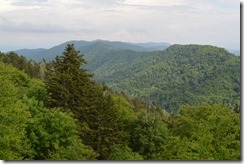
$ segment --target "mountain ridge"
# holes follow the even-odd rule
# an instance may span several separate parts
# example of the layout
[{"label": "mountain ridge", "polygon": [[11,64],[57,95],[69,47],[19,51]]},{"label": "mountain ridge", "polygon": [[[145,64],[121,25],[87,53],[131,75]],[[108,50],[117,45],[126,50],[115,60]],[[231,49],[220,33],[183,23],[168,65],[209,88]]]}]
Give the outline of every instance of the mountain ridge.
[{"label": "mountain ridge", "polygon": [[[134,96],[146,97],[156,105],[160,104],[160,106],[165,108],[166,110],[177,109],[179,104],[185,104],[196,105],[203,102],[210,103],[216,102],[221,103],[235,103],[240,101],[240,58],[230,53],[223,48],[207,45],[203,46],[195,45],[173,45],[162,51],[160,51],[151,56],[146,56],[144,60],[133,64],[136,65],[140,65],[141,69],[131,74],[130,76],[123,79],[119,78],[120,76],[124,76],[135,69],[133,65],[124,70],[119,72],[119,74],[114,73],[114,75],[106,76],[101,73],[106,72],[110,70],[100,70],[96,77],[99,81],[104,82],[111,86],[115,90]],[[116,80],[117,77],[120,80]]]},{"label": "mountain ridge", "polygon": [[87,46],[91,46],[91,45],[100,43],[115,49],[123,49],[137,51],[145,51],[149,52],[153,51],[162,50],[170,46],[170,44],[165,42],[157,43],[152,42],[144,43],[134,43],[117,41],[97,40],[92,41],[76,40],[72,40],[60,44],[55,46],[48,49],[39,48],[37,49],[25,49],[15,50],[14,52],[20,55],[24,55],[27,59],[31,59],[38,62],[42,60],[44,58],[46,61],[50,61],[54,59],[57,55],[61,55],[65,47],[68,43],[70,43],[74,44],[77,50],[81,51],[81,53],[83,53],[87,51],[83,51],[83,49],[87,49]]},{"label": "mountain ridge", "polygon": [[[39,62],[44,59],[48,61],[54,60],[57,55],[61,55],[65,47],[68,43],[70,43],[74,44],[76,48],[86,55],[86,51],[83,51],[83,48],[87,49],[86,46],[90,46],[93,44],[100,43],[108,45],[116,49],[123,49],[137,51],[145,51],[149,52],[156,51],[161,51],[165,49],[170,46],[172,45],[166,42],[153,42],[137,43],[129,42],[115,41],[111,41],[98,39],[96,40],[91,41],[79,40],[73,40],[67,41],[58,45],[54,46],[50,48],[44,48],[28,49],[26,48],[13,51],[20,55],[24,56],[29,60],[33,60]],[[226,49],[227,51],[236,55],[236,56],[240,56],[240,50],[230,49]]]}]

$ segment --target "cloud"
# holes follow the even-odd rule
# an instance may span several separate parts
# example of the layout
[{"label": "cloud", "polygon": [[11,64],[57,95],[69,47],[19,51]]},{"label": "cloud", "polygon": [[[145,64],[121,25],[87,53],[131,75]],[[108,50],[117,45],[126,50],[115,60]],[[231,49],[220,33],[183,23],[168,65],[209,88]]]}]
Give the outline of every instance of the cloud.
[{"label": "cloud", "polygon": [[63,26],[57,25],[50,23],[44,23],[34,24],[31,22],[14,22],[2,17],[0,20],[0,28],[2,31],[11,32],[31,33],[71,33],[69,32],[78,33],[82,33],[97,32],[97,30],[94,30],[86,28],[78,28],[74,30],[75,29],[70,28],[70,29]]},{"label": "cloud", "polygon": [[48,0],[12,0],[12,1],[11,5],[16,6],[37,6],[42,5],[48,2]]},{"label": "cloud", "polygon": [[14,32],[31,33],[58,33],[69,32],[69,30],[61,26],[59,26],[52,24],[47,23],[43,24],[34,24],[30,22],[24,22],[18,23],[10,21],[6,19],[2,18],[0,22],[0,29],[7,32]]},{"label": "cloud", "polygon": [[[99,38],[101,39],[116,40],[145,42],[150,41],[164,41],[174,43],[195,43],[225,45],[235,45],[239,46],[240,26],[240,18],[239,14],[240,10],[240,1],[228,0],[139,0],[5,0],[0,1],[0,26],[1,36],[10,36],[6,38],[13,38],[9,35],[25,36],[21,34],[29,35],[30,40],[34,36],[43,41],[49,42],[51,40],[43,37],[51,36],[55,36],[52,43],[66,41],[66,39],[83,39],[90,40]],[[39,41],[35,38],[36,45]]]},{"label": "cloud", "polygon": [[108,7],[109,6],[115,6],[120,4],[121,3],[125,1],[123,0],[84,0],[82,1],[83,3],[84,4],[96,6],[104,6]]}]

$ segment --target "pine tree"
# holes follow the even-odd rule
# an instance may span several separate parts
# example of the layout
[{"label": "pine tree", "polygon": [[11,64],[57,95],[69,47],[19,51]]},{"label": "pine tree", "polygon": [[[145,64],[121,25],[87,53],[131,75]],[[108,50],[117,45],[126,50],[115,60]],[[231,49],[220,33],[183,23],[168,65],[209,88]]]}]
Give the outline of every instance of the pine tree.
[{"label": "pine tree", "polygon": [[89,106],[88,98],[91,92],[91,88],[93,88],[94,82],[90,79],[93,75],[87,72],[87,69],[81,68],[86,62],[82,55],[79,55],[79,51],[76,51],[73,44],[68,44],[64,51],[62,56],[57,56],[53,64],[53,67],[48,69],[46,82],[47,89],[49,96],[48,102],[50,107],[61,107],[66,111],[70,111],[75,114],[79,118],[82,114],[82,109],[87,106]]},{"label": "pine tree", "polygon": [[97,92],[97,94],[95,98],[94,96],[94,101],[95,105],[88,109],[90,110],[86,112],[86,117],[90,121],[86,122],[87,126],[81,126],[85,129],[82,129],[83,134],[82,135],[82,140],[87,144],[93,147],[94,150],[100,154],[101,155],[97,158],[103,160],[108,158],[108,157],[111,152],[111,148],[112,144],[126,144],[128,141],[128,135],[125,131],[123,115],[121,115],[121,112],[115,107],[115,103],[112,99],[112,95],[103,93],[101,96],[101,92]]},{"label": "pine tree", "polygon": [[80,128],[80,136],[84,144],[91,146],[99,155],[98,159],[107,159],[110,153],[111,143],[116,144],[122,144],[127,141],[127,135],[124,130],[123,119],[121,114],[115,106],[112,97],[104,91],[104,93],[101,86],[92,80],[91,81],[92,74],[88,73],[86,69],[80,67],[87,62],[80,56],[78,51],[76,51],[73,44],[68,44],[62,56],[60,57],[56,57],[52,68],[49,68],[46,81],[46,85],[49,96],[49,107],[58,107],[63,109],[68,112],[70,111],[73,113],[74,117],[78,119]]}]

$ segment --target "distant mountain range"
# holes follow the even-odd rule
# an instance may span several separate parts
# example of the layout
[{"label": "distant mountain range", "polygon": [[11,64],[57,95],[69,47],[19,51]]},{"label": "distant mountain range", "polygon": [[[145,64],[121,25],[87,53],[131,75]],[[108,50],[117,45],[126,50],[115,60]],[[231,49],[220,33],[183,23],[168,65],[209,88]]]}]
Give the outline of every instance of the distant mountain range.
[{"label": "distant mountain range", "polygon": [[[53,47],[48,49],[41,48],[35,49],[25,49],[15,50],[14,52],[18,53],[17,54],[25,56],[27,59],[31,59],[38,62],[45,58],[46,61],[50,61],[54,59],[57,55],[61,55],[67,43],[72,43],[75,45],[76,49],[86,56],[89,55],[89,52],[92,51],[94,52],[94,50],[88,50],[91,49],[89,48],[94,49],[94,47],[105,47],[109,49],[124,50],[142,51],[147,52],[158,51],[163,50],[170,46],[170,44],[166,42],[162,42],[156,43],[157,42],[137,43],[124,42],[116,41],[96,40],[92,41],[85,41],[83,40],[77,41],[73,40],[75,41],[68,41],[59,45]],[[240,50],[228,49],[226,50],[236,55],[236,56],[240,56]]]},{"label": "distant mountain range", "polygon": [[53,60],[57,55],[61,55],[68,43],[73,43],[77,49],[83,54],[88,63],[84,67],[94,74],[94,77],[98,82],[105,83],[115,91],[122,92],[132,96],[138,96],[151,101],[154,105],[158,105],[169,111],[177,110],[179,105],[186,104],[194,105],[204,103],[213,103],[238,104],[240,101],[240,57],[233,54],[223,48],[207,45],[171,45],[167,43],[131,43],[97,40],[92,42],[84,41],[69,41],[49,49],[38,49],[30,50],[26,49],[15,51],[17,53],[35,61],[40,61],[44,58],[47,62]]},{"label": "distant mountain range", "polygon": [[170,44],[165,42],[157,43],[152,42],[146,43],[134,43],[115,41],[96,40],[94,41],[84,41],[80,40],[82,41],[69,41],[53,47],[49,49],[45,49],[41,48],[37,49],[24,49],[13,51],[20,55],[24,55],[27,59],[31,59],[38,62],[42,60],[43,58],[47,61],[50,61],[54,59],[57,55],[61,55],[65,47],[68,43],[72,43],[75,45],[76,49],[80,51],[82,54],[89,55],[90,52],[93,52],[97,50],[95,49],[99,49],[103,48],[109,50],[113,49],[114,50],[119,50],[117,51],[124,50],[143,51],[149,52],[154,51],[163,50],[170,46]]},{"label": "distant mountain range", "polygon": [[240,52],[241,54],[240,50],[228,49],[226,50],[229,51],[231,53],[235,54],[236,56],[240,56]]}]

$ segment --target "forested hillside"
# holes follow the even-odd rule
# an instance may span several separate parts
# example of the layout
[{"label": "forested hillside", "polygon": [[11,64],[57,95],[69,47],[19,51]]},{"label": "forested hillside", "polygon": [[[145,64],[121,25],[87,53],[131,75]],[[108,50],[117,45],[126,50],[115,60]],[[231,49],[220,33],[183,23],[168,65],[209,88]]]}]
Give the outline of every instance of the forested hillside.
[{"label": "forested hillside", "polygon": [[[80,41],[72,41],[74,45],[81,53],[88,62],[84,67],[94,74],[94,79],[100,83],[104,83],[110,87],[115,91],[122,92],[130,96],[135,96],[149,100],[152,104],[160,106],[170,112],[177,112],[179,105],[184,104],[196,105],[204,103],[218,103],[230,106],[236,110],[239,110],[240,102],[240,56],[235,56],[224,49],[212,46],[192,45],[173,45],[162,51],[151,51],[145,49],[160,46],[154,43],[142,44],[135,44],[119,42],[113,42],[97,40],[92,42]],[[44,57],[47,61],[55,58],[56,55],[61,53],[66,44],[65,43],[58,46],[51,48],[41,55],[37,53],[30,56],[33,60],[37,57]]]},{"label": "forested hillside", "polygon": [[[152,53],[149,55],[142,55],[140,59],[136,58],[122,63],[122,67],[119,62],[108,62],[98,69],[94,71],[95,77],[98,81],[103,82],[107,84],[117,91],[125,92],[126,94],[144,97],[151,100],[155,105],[159,105],[169,111],[173,111],[177,109],[180,104],[188,104],[195,105],[203,103],[213,103],[217,102],[223,104],[227,104],[237,106],[240,101],[240,57],[235,56],[223,49],[211,46],[189,45],[172,45],[164,51]],[[126,57],[126,55],[121,57]],[[124,60],[116,60],[120,61]]]},{"label": "forested hillside", "polygon": [[[93,75],[84,67],[86,62],[83,57],[79,55],[72,44],[68,44],[61,55],[46,67],[45,76],[41,76],[36,72],[33,76],[25,69],[28,65],[34,69],[38,63],[31,64],[23,57],[16,57],[8,61],[9,54],[1,54],[0,69],[0,146],[0,159],[5,160],[240,160],[240,114],[227,105],[217,103],[192,105],[180,105],[178,113],[171,114],[159,107],[151,104],[149,98],[142,100],[138,97],[129,97],[124,94],[114,93],[108,86],[100,84],[93,80]],[[222,62],[235,68],[235,59],[228,53],[219,54],[220,49],[207,46],[202,49],[191,45],[190,51],[205,52],[213,51],[212,58],[209,64],[216,62],[215,58],[220,58]],[[187,55],[182,46],[176,45],[166,50],[171,52],[171,56],[177,52],[179,58]],[[188,67],[189,60],[173,60],[185,63],[186,71],[192,71],[187,74],[195,73]],[[164,56],[164,52],[160,52],[153,55],[155,60]],[[149,68],[156,68],[163,63],[161,61],[154,65],[149,65]],[[21,67],[17,64],[20,59],[25,61]],[[215,75],[223,70],[217,67],[211,69],[219,70]],[[206,58],[202,52],[202,61]],[[191,65],[198,65],[192,60]],[[144,66],[139,73],[143,74]],[[205,68],[200,64],[197,68]],[[232,70],[233,77],[235,69]]]},{"label": "forested hillside", "polygon": [[7,64],[10,64],[22,71],[26,73],[32,77],[40,77],[40,65],[37,63],[31,60],[27,60],[24,56],[20,56],[17,54],[13,52],[7,53],[1,53],[0,51],[0,61]]}]

